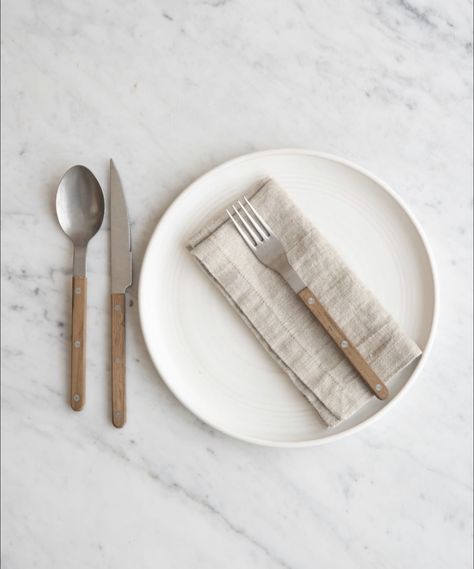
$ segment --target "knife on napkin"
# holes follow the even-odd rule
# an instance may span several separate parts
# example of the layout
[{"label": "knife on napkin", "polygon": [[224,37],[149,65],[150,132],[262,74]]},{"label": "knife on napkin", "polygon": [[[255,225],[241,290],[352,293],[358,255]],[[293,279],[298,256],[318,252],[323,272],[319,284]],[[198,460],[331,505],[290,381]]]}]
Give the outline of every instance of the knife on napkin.
[{"label": "knife on napkin", "polygon": [[132,265],[131,234],[126,203],[120,178],[114,163],[111,158],[110,163],[110,223],[111,261],[111,359],[112,381],[112,421],[115,427],[120,428],[125,424],[126,418],[125,365],[125,330],[126,290],[132,283]]}]

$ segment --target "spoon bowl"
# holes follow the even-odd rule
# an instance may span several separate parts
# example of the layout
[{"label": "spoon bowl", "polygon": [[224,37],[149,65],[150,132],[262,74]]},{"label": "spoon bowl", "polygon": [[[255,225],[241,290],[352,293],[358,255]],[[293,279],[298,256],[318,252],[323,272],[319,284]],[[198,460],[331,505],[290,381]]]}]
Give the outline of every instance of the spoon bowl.
[{"label": "spoon bowl", "polygon": [[90,170],[83,166],[77,165],[69,169],[62,178],[59,184],[56,199],[56,210],[59,223],[64,232],[75,245],[84,247],[97,232],[102,224],[105,209],[103,192],[97,180]]}]

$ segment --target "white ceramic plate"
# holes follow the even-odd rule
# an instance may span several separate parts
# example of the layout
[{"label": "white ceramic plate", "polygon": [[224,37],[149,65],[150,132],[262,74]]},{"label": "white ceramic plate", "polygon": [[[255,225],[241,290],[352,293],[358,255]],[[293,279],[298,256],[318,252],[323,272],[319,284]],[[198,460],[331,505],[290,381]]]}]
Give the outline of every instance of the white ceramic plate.
[{"label": "white ceramic plate", "polygon": [[[422,230],[407,209],[385,184],[360,168],[336,157],[304,150],[275,150],[251,154],[227,162],[198,179],[179,196],[161,219],[150,241],[142,266],[139,291],[139,308],[144,337],[151,357],[161,376],[178,399],[203,421],[229,435],[254,443],[276,446],[300,446],[327,442],[348,434],[369,423],[393,405],[419,372],[429,352],[436,316],[436,282],[433,264]],[[339,252],[425,353],[422,357],[390,382],[391,397],[386,403],[374,399],[355,415],[334,429],[327,429],[314,410],[299,393],[288,378],[271,359],[219,292],[209,281],[185,248],[188,236],[203,225],[206,220],[222,210],[254,182],[268,176],[275,178]]]}]

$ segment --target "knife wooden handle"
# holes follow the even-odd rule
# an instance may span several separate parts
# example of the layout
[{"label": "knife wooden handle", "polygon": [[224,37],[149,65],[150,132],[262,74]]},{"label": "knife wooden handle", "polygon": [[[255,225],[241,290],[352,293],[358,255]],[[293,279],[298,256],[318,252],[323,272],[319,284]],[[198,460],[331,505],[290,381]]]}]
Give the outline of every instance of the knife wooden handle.
[{"label": "knife wooden handle", "polygon": [[85,364],[86,320],[87,296],[87,277],[73,277],[72,286],[72,323],[71,346],[71,406],[73,410],[78,411],[82,410],[85,402]]},{"label": "knife wooden handle", "polygon": [[367,362],[346,336],[308,287],[298,293],[305,304],[317,319],[358,373],[373,392],[378,398],[383,400],[387,398],[389,394],[388,388],[380,378],[375,373]]},{"label": "knife wooden handle", "polygon": [[112,388],[112,421],[115,427],[120,428],[124,426],[126,419],[125,390],[125,294],[111,294],[111,328]]}]

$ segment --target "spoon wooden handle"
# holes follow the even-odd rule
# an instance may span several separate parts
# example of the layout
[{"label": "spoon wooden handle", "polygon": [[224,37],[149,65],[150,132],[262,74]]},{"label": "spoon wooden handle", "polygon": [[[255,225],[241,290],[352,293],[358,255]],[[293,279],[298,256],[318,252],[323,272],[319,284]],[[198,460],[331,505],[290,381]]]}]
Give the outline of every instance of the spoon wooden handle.
[{"label": "spoon wooden handle", "polygon": [[120,428],[124,426],[126,419],[125,386],[125,300],[125,294],[119,293],[111,294],[111,328],[112,388],[112,421],[115,427]]},{"label": "spoon wooden handle", "polygon": [[85,357],[86,325],[87,289],[87,277],[73,277],[72,302],[71,370],[71,406],[73,410],[78,411],[82,410],[85,402]]},{"label": "spoon wooden handle", "polygon": [[361,377],[377,397],[383,400],[387,398],[389,394],[388,388],[372,369],[368,363],[339,327],[309,288],[305,288],[298,294],[306,305],[333,340]]}]

